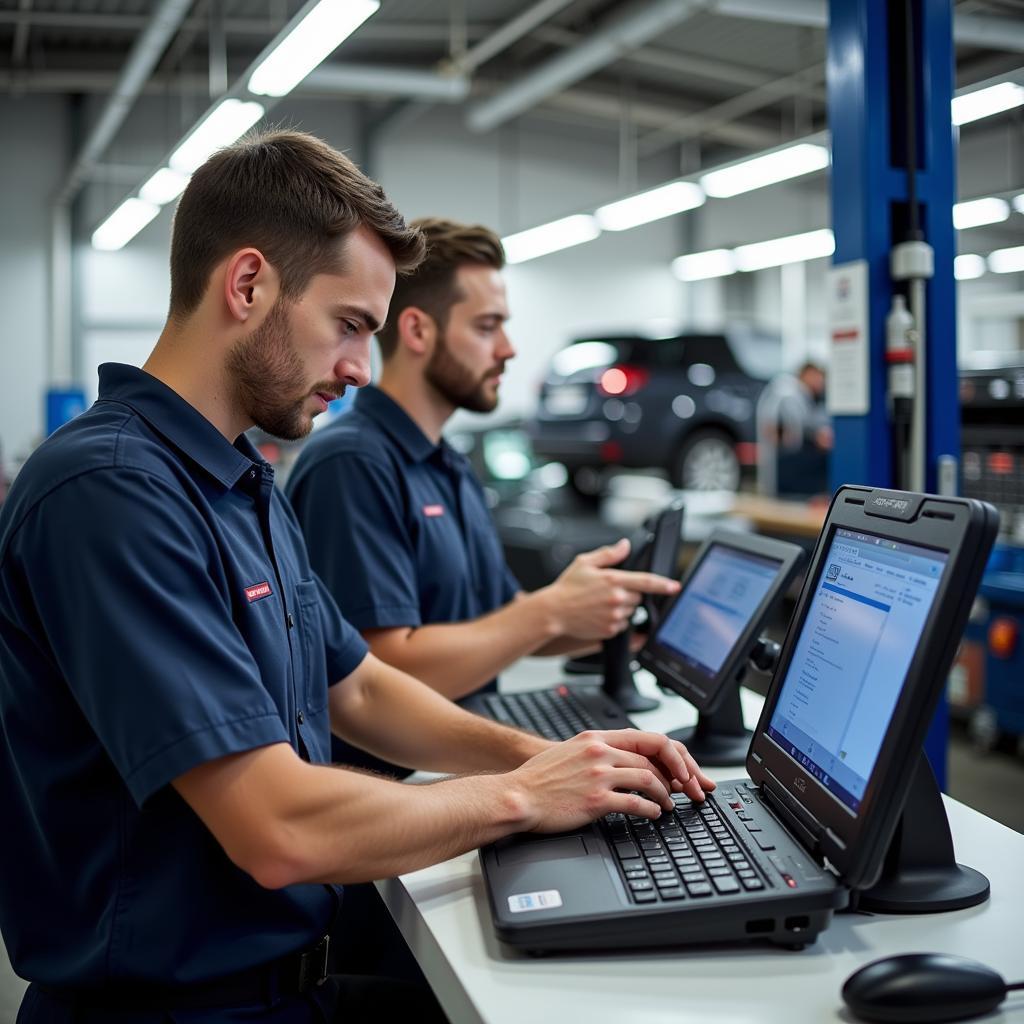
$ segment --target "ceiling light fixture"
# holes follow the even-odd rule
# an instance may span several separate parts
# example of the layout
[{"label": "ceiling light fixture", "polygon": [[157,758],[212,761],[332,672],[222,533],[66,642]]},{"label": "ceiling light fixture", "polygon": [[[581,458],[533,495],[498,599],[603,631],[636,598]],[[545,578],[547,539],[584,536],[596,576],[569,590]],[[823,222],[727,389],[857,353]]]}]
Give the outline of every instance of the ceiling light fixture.
[{"label": "ceiling light fixture", "polygon": [[733,250],[737,267],[741,271],[751,271],[829,256],[833,254],[835,247],[834,236],[831,228],[818,230],[740,246]]},{"label": "ceiling light fixture", "polygon": [[119,206],[96,228],[91,237],[92,246],[97,249],[108,251],[115,251],[120,249],[157,216],[160,210],[158,205],[136,198],[128,198]]},{"label": "ceiling light fixture", "polygon": [[279,97],[288,93],[364,22],[380,8],[379,0],[321,0],[271,52],[258,66],[248,80],[248,91],[254,94]]},{"label": "ceiling light fixture", "polygon": [[183,174],[168,167],[164,167],[157,171],[140,189],[139,194],[140,198],[148,202],[161,206],[177,198],[187,185],[190,175]]},{"label": "ceiling light fixture", "polygon": [[1003,82],[953,98],[951,104],[952,121],[955,126],[969,123],[1013,108],[1024,104],[1024,88],[1015,82]]},{"label": "ceiling light fixture", "polygon": [[507,262],[511,264],[520,263],[592,240],[600,235],[601,230],[594,216],[585,214],[576,214],[501,238]]},{"label": "ceiling light fixture", "polygon": [[1024,271],[1024,246],[1000,249],[992,252],[988,258],[988,267],[992,272],[1001,274],[1020,272]]},{"label": "ceiling light fixture", "polygon": [[826,168],[831,160],[828,147],[806,143],[801,143],[765,155],[746,160],[706,174],[700,178],[700,184],[707,195],[717,198],[727,198]]},{"label": "ceiling light fixture", "polygon": [[220,102],[196,127],[174,151],[169,160],[169,168],[183,174],[190,174],[203,164],[213,152],[234,142],[264,115],[264,107],[258,102],[229,98]]},{"label": "ceiling light fixture", "polygon": [[704,192],[698,184],[688,181],[676,181],[600,207],[595,212],[598,224],[603,230],[618,231],[626,230],[701,206],[705,201]]},{"label": "ceiling light fixture", "polygon": [[961,254],[954,258],[954,276],[956,280],[971,280],[982,276],[987,271],[985,257],[975,254]]},{"label": "ceiling light fixture", "polygon": [[961,230],[1004,221],[1009,218],[1010,210],[1009,204],[1003,199],[995,197],[986,197],[954,204],[952,212],[954,228]]},{"label": "ceiling light fixture", "polygon": [[732,250],[722,248],[680,256],[672,261],[671,267],[674,275],[681,281],[690,282],[731,275],[737,272],[736,260]]}]

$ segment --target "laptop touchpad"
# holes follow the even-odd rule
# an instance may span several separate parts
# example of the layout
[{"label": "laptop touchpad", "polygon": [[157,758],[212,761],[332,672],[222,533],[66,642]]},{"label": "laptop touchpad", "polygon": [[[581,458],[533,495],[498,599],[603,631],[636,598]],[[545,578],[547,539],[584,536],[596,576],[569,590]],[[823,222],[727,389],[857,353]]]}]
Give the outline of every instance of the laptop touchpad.
[{"label": "laptop touchpad", "polygon": [[498,850],[498,860],[500,864],[509,865],[528,861],[568,859],[588,856],[588,850],[582,837],[576,837],[544,839],[531,838],[528,842],[503,847]]}]

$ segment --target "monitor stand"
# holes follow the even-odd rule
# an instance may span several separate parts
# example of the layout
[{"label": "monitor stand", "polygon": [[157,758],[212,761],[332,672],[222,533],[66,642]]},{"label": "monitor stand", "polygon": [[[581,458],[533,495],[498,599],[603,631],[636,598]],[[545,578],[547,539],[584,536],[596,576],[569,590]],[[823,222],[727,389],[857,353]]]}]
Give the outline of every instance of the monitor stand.
[{"label": "monitor stand", "polygon": [[744,727],[739,689],[739,681],[745,673],[741,672],[735,681],[728,685],[724,698],[714,713],[699,712],[696,726],[682,728],[668,733],[669,738],[682,742],[698,763],[703,766],[719,766],[742,765],[745,761],[752,737],[752,731]]},{"label": "monitor stand", "polygon": [[603,675],[602,692],[626,712],[640,712],[652,710],[660,705],[657,699],[645,697],[637,690],[631,666],[633,656],[630,647],[632,627],[628,626],[621,633],[603,642],[602,646],[603,660]]},{"label": "monitor stand", "polygon": [[742,664],[733,682],[727,686],[721,702],[713,713],[699,712],[696,726],[682,728],[668,733],[669,737],[683,743],[699,764],[710,766],[743,765],[754,733],[744,726],[740,693],[740,684],[750,666],[764,672],[772,672],[780,654],[780,645],[764,636],[757,641],[747,661]]},{"label": "monitor stand", "polygon": [[922,749],[906,798],[903,810],[887,852],[880,879],[874,886],[857,894],[856,910],[896,914],[933,913],[966,908],[980,904],[990,897],[989,879],[975,869],[956,863],[946,810],[931,766]]}]

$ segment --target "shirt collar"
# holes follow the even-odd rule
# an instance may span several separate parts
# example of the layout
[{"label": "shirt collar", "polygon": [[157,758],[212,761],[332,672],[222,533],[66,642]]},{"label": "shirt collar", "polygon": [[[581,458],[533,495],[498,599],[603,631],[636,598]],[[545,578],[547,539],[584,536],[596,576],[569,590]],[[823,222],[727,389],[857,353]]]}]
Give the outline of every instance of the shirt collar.
[{"label": "shirt collar", "polygon": [[378,424],[395,442],[412,462],[424,462],[438,452],[445,454],[452,449],[443,439],[440,445],[434,445],[401,406],[383,391],[371,384],[361,388],[356,398],[355,409]]},{"label": "shirt collar", "polygon": [[204,469],[227,488],[232,488],[247,470],[263,461],[255,447],[243,433],[233,445],[193,406],[161,381],[139,368],[118,363],[104,363],[99,368],[99,400],[123,403],[131,408],[168,441]]}]

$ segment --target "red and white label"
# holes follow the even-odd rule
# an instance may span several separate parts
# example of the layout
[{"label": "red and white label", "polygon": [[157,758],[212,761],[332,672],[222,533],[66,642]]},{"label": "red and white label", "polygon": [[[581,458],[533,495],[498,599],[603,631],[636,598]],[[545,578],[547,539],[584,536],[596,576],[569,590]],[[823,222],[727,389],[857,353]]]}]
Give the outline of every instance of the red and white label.
[{"label": "red and white label", "polygon": [[265,581],[245,588],[245,594],[249,602],[252,603],[271,595],[272,591],[269,582]]},{"label": "red and white label", "polygon": [[422,511],[425,517],[439,517],[445,515],[444,505],[438,504],[423,505]]}]

